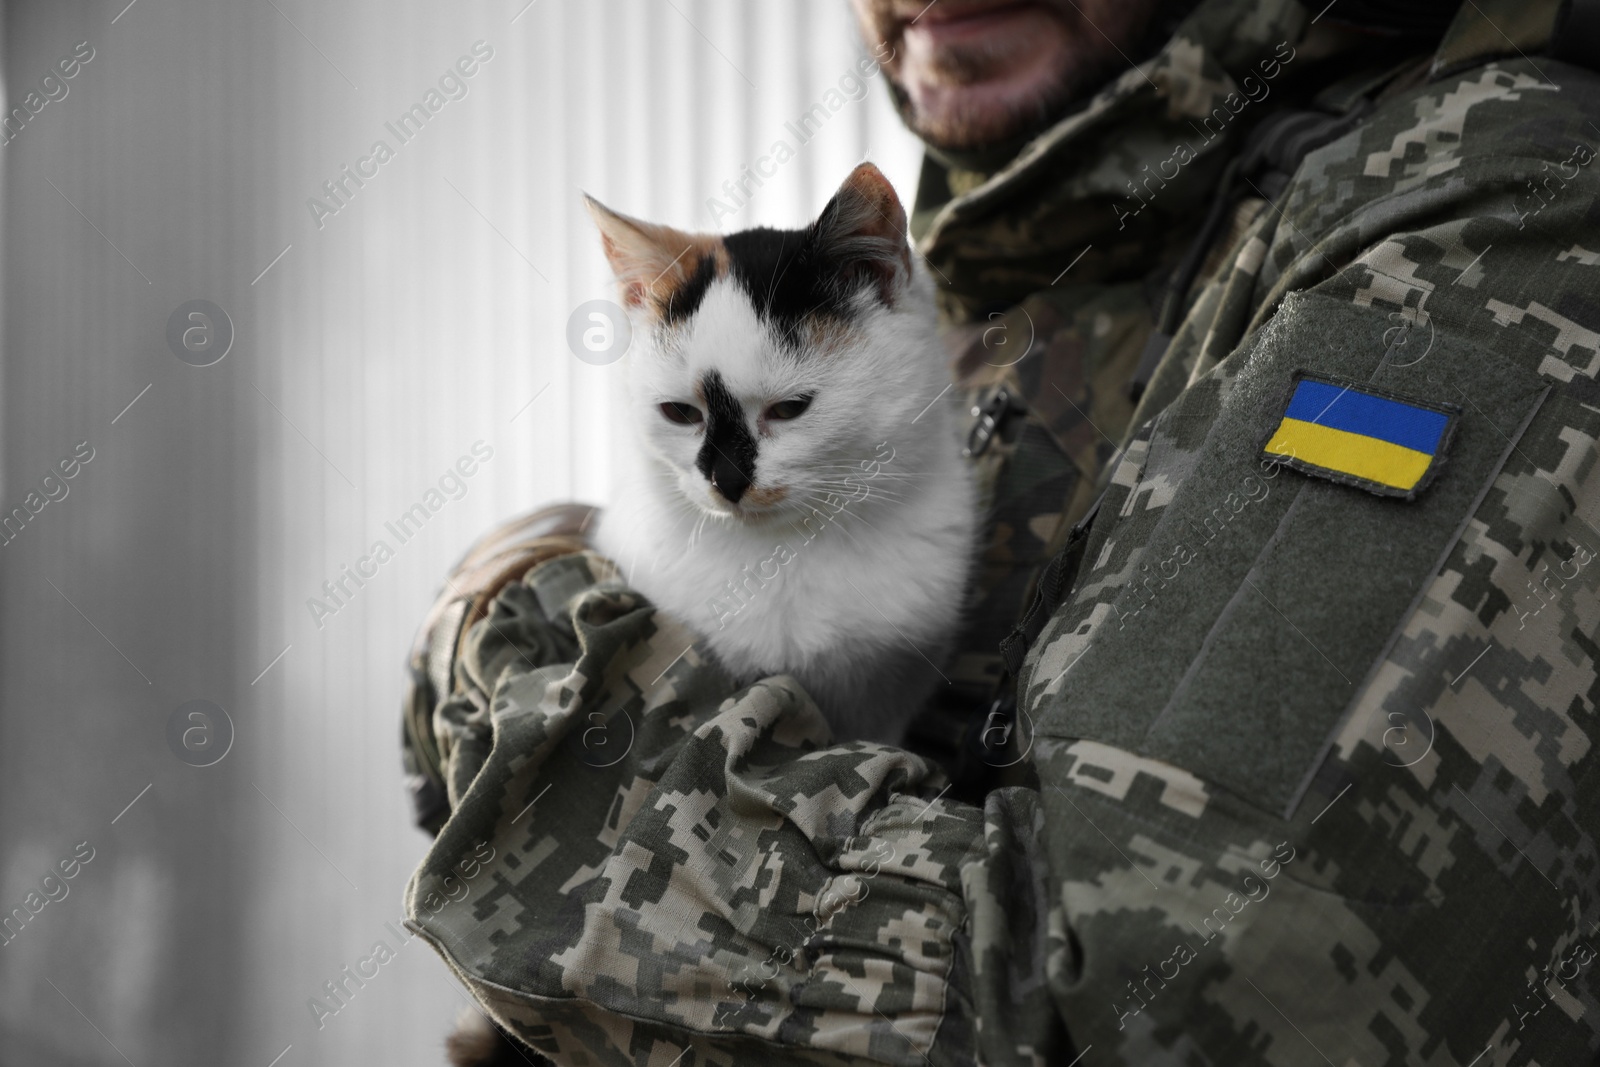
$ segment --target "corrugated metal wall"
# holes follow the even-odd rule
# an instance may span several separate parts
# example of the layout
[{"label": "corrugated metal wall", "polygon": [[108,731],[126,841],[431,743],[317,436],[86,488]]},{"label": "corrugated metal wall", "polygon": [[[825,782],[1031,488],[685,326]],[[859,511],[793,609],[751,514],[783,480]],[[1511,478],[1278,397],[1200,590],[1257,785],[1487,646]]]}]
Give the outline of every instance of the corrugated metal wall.
[{"label": "corrugated metal wall", "polygon": [[[476,535],[497,521],[550,500],[604,499],[613,439],[606,417],[622,368],[579,363],[565,348],[566,318],[580,302],[612,293],[578,190],[627,212],[693,229],[799,224],[859,159],[873,157],[909,197],[918,156],[875,78],[865,101],[846,100],[804,146],[784,125],[826,97],[862,56],[842,1],[551,0],[457,3],[284,0],[42,0],[6,4],[7,106],[16,106],[82,40],[95,55],[3,148],[4,335],[1,507],[31,516],[0,552],[0,909],[32,916],[0,949],[0,1064],[78,1064],[433,1064],[459,1000],[443,967],[420,943],[406,947],[320,1028],[306,1001],[383,939],[425,838],[410,827],[396,754],[401,657],[442,573]],[[228,356],[209,368],[181,363],[166,343],[168,315],[196,298],[222,306],[236,329]],[[186,766],[168,747],[172,709],[195,698],[220,704],[236,729],[232,750],[211,767]],[[707,201],[781,139],[799,151],[731,218],[714,219]],[[44,476],[84,440],[95,450],[59,499],[29,510]],[[306,203],[347,165],[371,175],[320,221]],[[381,540],[394,552],[360,588],[345,578],[341,605],[322,592]],[[84,841],[95,851],[33,916],[42,878]],[[385,526],[436,489],[444,503],[404,544]],[[387,127],[434,89],[442,105],[405,144]],[[459,485],[446,474],[480,440],[494,454]],[[482,40],[474,74],[440,88],[440,77]],[[394,158],[361,164],[381,138]]]}]

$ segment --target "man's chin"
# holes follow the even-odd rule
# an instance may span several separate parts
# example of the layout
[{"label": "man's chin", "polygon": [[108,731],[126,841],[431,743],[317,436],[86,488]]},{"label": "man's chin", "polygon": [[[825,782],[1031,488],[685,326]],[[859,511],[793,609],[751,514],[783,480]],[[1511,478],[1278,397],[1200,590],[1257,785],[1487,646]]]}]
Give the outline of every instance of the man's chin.
[{"label": "man's chin", "polygon": [[964,151],[1004,145],[1041,131],[1068,109],[1069,97],[1056,70],[1022,70],[977,83],[957,86],[909,84],[902,87],[906,95],[908,118],[914,132],[934,148]]},{"label": "man's chin", "polygon": [[972,1],[930,8],[921,19],[902,28],[903,52],[895,72],[916,132],[937,147],[964,149],[989,146],[1033,132],[1065,104],[1074,51],[1073,32],[1060,13],[1047,4],[985,4]]},{"label": "man's chin", "polygon": [[1044,130],[1068,112],[1073,104],[1130,64],[1127,52],[1137,52],[1157,10],[1180,0],[950,0],[926,6],[913,0],[853,0],[867,39],[893,42],[898,53],[884,66],[908,125],[933,147],[957,151],[1004,149]]}]

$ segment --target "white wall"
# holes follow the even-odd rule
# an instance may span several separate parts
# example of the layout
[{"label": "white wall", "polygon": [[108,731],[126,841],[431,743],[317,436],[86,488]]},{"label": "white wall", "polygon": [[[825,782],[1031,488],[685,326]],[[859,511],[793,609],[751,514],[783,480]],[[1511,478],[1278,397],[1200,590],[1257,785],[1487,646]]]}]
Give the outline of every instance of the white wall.
[{"label": "white wall", "polygon": [[[19,904],[42,869],[87,836],[100,849],[68,897],[0,951],[0,1049],[27,1049],[29,1064],[196,1063],[282,1064],[441,1064],[439,1042],[460,1002],[442,963],[414,943],[319,1031],[305,1002],[398,920],[400,891],[427,840],[411,826],[398,763],[400,667],[413,630],[447,567],[488,526],[548,501],[605,499],[615,433],[606,414],[623,369],[578,362],[564,342],[570,310],[613,290],[578,191],[628,213],[696,230],[803,224],[859,159],[877,161],[910,201],[919,157],[877,78],[802,147],[786,128],[863,57],[842,1],[461,0],[141,0],[137,3],[11,3],[5,61],[13,97],[83,38],[97,56],[0,157],[7,188],[4,504],[85,435],[100,449],[73,489],[0,554],[0,851],[0,906]],[[172,707],[199,696],[225,706],[238,731],[234,750],[216,767],[188,768],[168,752],[162,731]],[[167,314],[193,297],[214,300],[233,317],[238,338],[221,364],[190,368],[166,350]],[[480,439],[495,455],[404,545],[384,529]],[[481,39],[495,54],[404,147],[386,128]],[[781,138],[800,150],[732,219],[713,220],[707,201]],[[319,228],[305,202],[382,137],[397,153]],[[396,553],[336,614],[316,621],[306,603],[382,538]],[[147,782],[152,788],[114,827],[107,820]],[[152,387],[114,426],[107,420],[147,383]]]}]

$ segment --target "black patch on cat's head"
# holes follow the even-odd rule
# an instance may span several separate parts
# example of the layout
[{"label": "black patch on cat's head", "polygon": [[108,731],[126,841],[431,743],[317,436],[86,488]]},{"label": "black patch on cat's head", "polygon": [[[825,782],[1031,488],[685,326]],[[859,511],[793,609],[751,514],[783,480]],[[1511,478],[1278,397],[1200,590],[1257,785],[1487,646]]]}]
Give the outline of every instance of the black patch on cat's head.
[{"label": "black patch on cat's head", "polygon": [[661,310],[660,318],[663,325],[671,326],[688,319],[696,313],[711,283],[716,278],[716,262],[712,255],[701,255],[683,283],[669,296]]},{"label": "black patch on cat's head", "polygon": [[810,318],[821,318],[849,322],[857,295],[869,285],[875,286],[880,303],[889,304],[890,289],[881,268],[888,260],[878,249],[833,231],[840,203],[835,197],[813,225],[803,230],[755,228],[724,236],[723,241],[728,254],[730,276],[750,300],[758,316],[788,347],[799,348],[802,325]]},{"label": "black patch on cat's head", "polygon": [[825,260],[810,230],[783,230],[756,228],[725,236],[724,243],[729,255],[730,275],[751,302],[759,318],[773,330],[780,340],[792,346],[799,344],[801,323],[812,316],[847,317],[849,295],[838,283],[838,265]]},{"label": "black patch on cat's head", "polygon": [[701,388],[706,407],[706,423],[704,440],[696,460],[697,468],[723,497],[736,504],[754,479],[758,445],[745,418],[743,407],[728,390],[719,372],[711,369],[702,377]]}]

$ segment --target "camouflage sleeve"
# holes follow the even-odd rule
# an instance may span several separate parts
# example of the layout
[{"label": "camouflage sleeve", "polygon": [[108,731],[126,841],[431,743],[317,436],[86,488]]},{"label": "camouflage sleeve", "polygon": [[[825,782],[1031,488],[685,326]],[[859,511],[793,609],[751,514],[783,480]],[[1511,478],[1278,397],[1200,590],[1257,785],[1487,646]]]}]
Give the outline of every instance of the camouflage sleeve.
[{"label": "camouflage sleeve", "polygon": [[493,597],[507,584],[543,560],[587,547],[586,534],[598,509],[583,504],[564,504],[545,507],[505,522],[482,536],[450,571],[417,633],[408,660],[402,703],[401,757],[416,826],[435,834],[449,814],[449,800],[442,773],[439,745],[433,729],[435,708],[451,693],[460,642],[470,626],[482,617]]},{"label": "camouflage sleeve", "polygon": [[689,633],[621,584],[610,564],[588,552],[548,560],[503,589],[464,639],[455,693],[433,716],[452,813],[406,891],[407,918],[504,1027],[558,1062],[602,1064],[949,1064],[1065,1063],[1063,1037],[1044,982],[1045,864],[1037,845],[1040,815],[1035,792],[1017,789],[992,793],[983,809],[952,801],[934,765],[903,750],[869,743],[832,745],[818,709],[791,678],[779,676],[740,690],[698,652]]},{"label": "camouflage sleeve", "polygon": [[[1050,898],[1048,979],[1085,1064],[1582,1064],[1600,1051],[1600,854],[1600,763],[1594,751],[1600,682],[1600,181],[1596,175],[1600,78],[1554,62],[1520,60],[1478,68],[1395,96],[1352,133],[1312,154],[1237,251],[1232,270],[1199,302],[1212,316],[1157,376],[1186,378],[1180,394],[1126,449],[1091,530],[1073,592],[1034,644],[1020,681],[1021,729],[1035,733]],[[1408,420],[1443,428],[1429,440],[1409,439],[1404,478],[1381,446]],[[1322,418],[1338,402],[1376,412],[1366,424]],[[1306,409],[1302,383],[1322,381],[1332,390]]]}]

